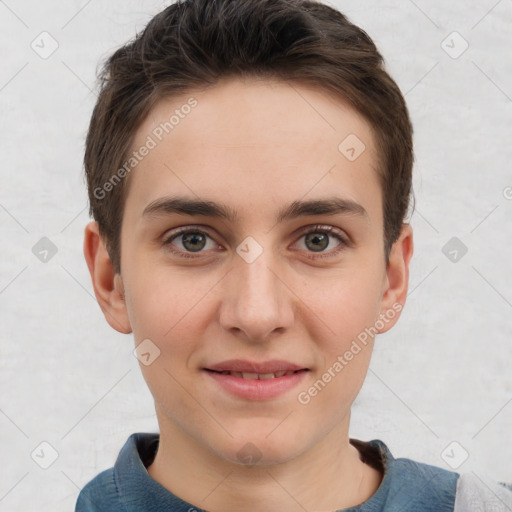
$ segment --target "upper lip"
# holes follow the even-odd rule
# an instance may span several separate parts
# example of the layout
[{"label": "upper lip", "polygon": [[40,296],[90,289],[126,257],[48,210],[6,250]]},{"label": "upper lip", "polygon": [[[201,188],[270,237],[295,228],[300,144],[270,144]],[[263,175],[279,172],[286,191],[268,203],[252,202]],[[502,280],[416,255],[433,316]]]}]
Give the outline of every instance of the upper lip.
[{"label": "upper lip", "polygon": [[271,360],[263,362],[256,362],[238,359],[234,359],[221,362],[204,368],[204,369],[218,371],[220,372],[225,371],[248,373],[259,373],[257,374],[273,373],[283,371],[288,371],[307,370],[308,368],[283,360]]}]

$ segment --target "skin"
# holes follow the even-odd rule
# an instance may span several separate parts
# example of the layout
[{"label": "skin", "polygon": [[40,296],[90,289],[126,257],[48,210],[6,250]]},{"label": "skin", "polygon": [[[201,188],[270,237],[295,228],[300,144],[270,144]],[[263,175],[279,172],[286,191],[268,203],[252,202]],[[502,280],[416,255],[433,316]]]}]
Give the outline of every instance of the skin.
[{"label": "skin", "polygon": [[[373,338],[306,406],[298,402],[298,393],[308,389],[350,346],[352,341],[396,305],[405,303],[413,245],[411,227],[405,223],[386,264],[384,251],[382,194],[377,175],[378,157],[370,124],[342,100],[314,87],[264,80],[228,79],[208,89],[160,101],[138,129],[133,147],[138,149],[155,128],[193,95],[199,103],[138,165],[130,175],[121,233],[121,274],[115,274],[95,221],[86,226],[84,250],[98,301],[110,325],[121,333],[133,332],[136,344],[148,338],[160,349],[160,356],[141,370],[153,396],[160,429],[160,447],[148,474],[169,490],[198,508],[221,512],[280,510],[284,512],[334,510],[361,504],[377,490],[383,475],[360,460],[358,452],[349,442],[350,409],[367,373],[374,342]],[[271,400],[250,401],[228,395],[200,368],[234,358],[261,361],[283,359],[311,369],[297,387]],[[225,203],[238,214],[236,221],[172,213],[143,216],[144,209],[158,198],[178,196]],[[276,222],[276,212],[294,201],[335,197],[350,199],[364,208],[366,214],[346,213],[311,215]],[[321,260],[300,229],[317,225],[332,226],[349,242],[336,254],[340,241],[331,234]],[[167,241],[176,228],[198,224],[208,236],[202,252],[192,252],[181,236]],[[357,159],[351,162],[337,148],[350,133],[356,135],[367,147]],[[254,262],[248,264],[235,250],[248,235],[254,238],[264,251]],[[253,465],[244,464],[236,455],[249,442],[256,446],[261,456]],[[378,332],[389,330],[400,316],[398,312]],[[188,251],[194,258],[180,256]]]}]

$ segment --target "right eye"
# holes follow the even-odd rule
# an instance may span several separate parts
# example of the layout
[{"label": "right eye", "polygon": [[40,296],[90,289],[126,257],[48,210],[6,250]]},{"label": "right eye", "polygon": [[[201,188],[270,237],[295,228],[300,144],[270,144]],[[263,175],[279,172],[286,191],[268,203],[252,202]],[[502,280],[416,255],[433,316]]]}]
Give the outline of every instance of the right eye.
[{"label": "right eye", "polygon": [[193,253],[198,253],[198,257],[205,252],[204,249],[209,250],[214,249],[219,247],[217,243],[205,232],[197,228],[187,227],[189,228],[181,228],[173,232],[164,240],[163,244],[169,248],[173,253],[186,258],[194,258]]}]

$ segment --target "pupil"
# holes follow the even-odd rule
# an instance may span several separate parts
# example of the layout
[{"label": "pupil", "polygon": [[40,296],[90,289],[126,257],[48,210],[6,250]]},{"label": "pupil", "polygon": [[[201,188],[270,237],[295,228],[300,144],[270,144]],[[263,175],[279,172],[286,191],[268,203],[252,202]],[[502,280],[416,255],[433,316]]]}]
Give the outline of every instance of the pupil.
[{"label": "pupil", "polygon": [[205,238],[203,235],[195,233],[191,234],[184,234],[182,238],[182,243],[187,249],[191,251],[196,252],[204,248],[205,242]]},{"label": "pupil", "polygon": [[[313,250],[313,251],[318,252],[323,250],[327,247],[329,242],[327,234],[319,234],[313,233],[315,234],[310,234],[306,235],[306,245]],[[308,246],[309,241],[313,243],[313,246],[311,247]]]}]

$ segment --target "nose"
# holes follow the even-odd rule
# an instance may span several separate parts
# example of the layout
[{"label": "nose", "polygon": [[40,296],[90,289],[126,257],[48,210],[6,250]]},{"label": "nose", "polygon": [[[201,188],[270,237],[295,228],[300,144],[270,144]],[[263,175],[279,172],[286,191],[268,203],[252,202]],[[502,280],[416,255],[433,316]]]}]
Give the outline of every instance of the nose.
[{"label": "nose", "polygon": [[263,342],[274,334],[282,333],[293,325],[295,312],[292,293],[277,259],[273,257],[270,250],[264,250],[256,260],[249,263],[237,255],[235,256],[232,270],[227,274],[220,310],[219,320],[223,328],[229,331],[236,336],[241,337],[251,342]]}]

